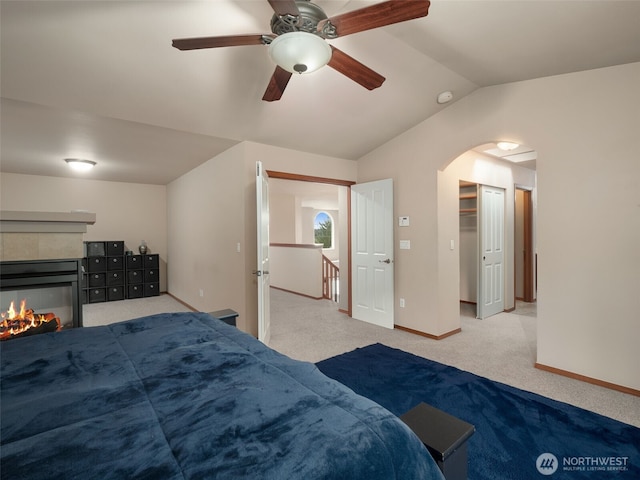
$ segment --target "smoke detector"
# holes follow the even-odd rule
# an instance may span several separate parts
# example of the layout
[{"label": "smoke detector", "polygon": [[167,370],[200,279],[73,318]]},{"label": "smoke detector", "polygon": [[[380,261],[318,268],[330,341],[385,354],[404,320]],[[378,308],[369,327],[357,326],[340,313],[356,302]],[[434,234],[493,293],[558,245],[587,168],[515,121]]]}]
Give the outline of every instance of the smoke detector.
[{"label": "smoke detector", "polygon": [[437,103],[440,104],[445,104],[449,102],[453,99],[453,95],[451,91],[447,91],[440,93],[437,98]]}]

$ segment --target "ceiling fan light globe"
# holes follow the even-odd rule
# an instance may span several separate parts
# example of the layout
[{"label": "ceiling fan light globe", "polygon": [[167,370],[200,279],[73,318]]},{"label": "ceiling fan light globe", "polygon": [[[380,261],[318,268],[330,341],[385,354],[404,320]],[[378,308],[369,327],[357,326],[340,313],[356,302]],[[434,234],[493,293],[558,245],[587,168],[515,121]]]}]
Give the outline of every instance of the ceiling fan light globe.
[{"label": "ceiling fan light globe", "polygon": [[326,65],[331,60],[332,50],[328,43],[322,38],[316,35],[310,33],[297,31],[283,34],[275,38],[269,45],[269,54],[273,61],[283,69],[291,73],[311,73]]}]

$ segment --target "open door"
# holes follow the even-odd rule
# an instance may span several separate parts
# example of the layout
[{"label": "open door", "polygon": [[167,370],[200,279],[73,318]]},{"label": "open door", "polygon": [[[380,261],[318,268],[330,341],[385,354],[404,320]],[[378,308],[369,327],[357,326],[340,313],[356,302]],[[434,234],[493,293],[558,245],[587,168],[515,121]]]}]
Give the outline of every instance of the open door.
[{"label": "open door", "polygon": [[270,341],[270,288],[269,265],[269,202],[268,175],[264,170],[261,162],[257,162],[256,169],[257,229],[257,269],[256,273],[257,277],[258,301],[258,339],[266,344]]},{"label": "open door", "polygon": [[351,275],[352,281],[352,317],[377,325],[392,329],[394,325],[394,248],[393,225],[393,183],[391,178],[372,182],[353,185],[351,189],[351,201],[352,223],[351,227],[352,257]]},{"label": "open door", "polygon": [[478,229],[479,257],[478,280],[477,309],[477,318],[483,319],[503,311],[504,307],[505,273],[504,262],[505,228],[504,224],[505,204],[505,193],[504,189],[479,185],[478,190]]}]

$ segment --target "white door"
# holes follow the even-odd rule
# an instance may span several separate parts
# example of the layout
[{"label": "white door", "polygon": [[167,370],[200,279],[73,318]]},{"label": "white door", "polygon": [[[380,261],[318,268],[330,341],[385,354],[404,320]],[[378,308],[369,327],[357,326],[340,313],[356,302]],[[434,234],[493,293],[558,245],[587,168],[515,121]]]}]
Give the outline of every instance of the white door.
[{"label": "white door", "polygon": [[388,328],[394,328],[394,278],[393,197],[393,185],[392,178],[373,182],[353,185],[351,191],[352,233],[352,317],[357,319]]},{"label": "white door", "polygon": [[257,176],[256,181],[257,215],[257,269],[256,273],[257,277],[258,303],[258,339],[264,343],[268,343],[270,338],[270,288],[269,265],[269,202],[268,175],[264,170],[261,162],[257,162],[256,167]]},{"label": "white door", "polygon": [[504,310],[505,273],[504,262],[504,234],[505,190],[481,185],[478,188],[478,231],[479,255],[477,309],[477,317],[483,319],[500,312]]}]

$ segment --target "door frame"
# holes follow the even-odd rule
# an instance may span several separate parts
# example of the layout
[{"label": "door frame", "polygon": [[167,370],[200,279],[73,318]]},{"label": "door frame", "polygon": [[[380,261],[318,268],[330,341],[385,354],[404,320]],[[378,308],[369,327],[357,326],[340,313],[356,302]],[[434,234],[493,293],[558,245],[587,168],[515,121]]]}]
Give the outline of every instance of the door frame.
[{"label": "door frame", "polygon": [[347,187],[347,210],[346,214],[347,220],[347,262],[349,273],[347,277],[347,311],[340,309],[338,310],[350,316],[352,316],[352,290],[351,271],[352,271],[351,258],[351,186],[358,182],[353,181],[306,175],[269,170],[265,170],[270,179],[275,179],[292,180],[313,183],[321,183]]}]

